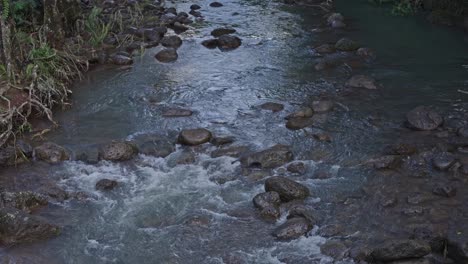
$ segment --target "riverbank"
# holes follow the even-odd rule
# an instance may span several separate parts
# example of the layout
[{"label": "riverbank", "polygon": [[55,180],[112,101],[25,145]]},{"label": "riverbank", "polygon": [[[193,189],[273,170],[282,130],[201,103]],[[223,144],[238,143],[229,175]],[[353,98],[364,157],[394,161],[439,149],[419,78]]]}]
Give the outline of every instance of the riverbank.
[{"label": "riverbank", "polygon": [[[377,29],[362,16],[351,15],[353,8],[337,9],[342,15],[323,14],[322,9],[297,7],[268,2],[254,3],[227,1],[214,8],[210,2],[199,1],[206,22],[194,23],[194,30],[181,34],[182,44],[177,50],[178,58],[172,63],[158,63],[154,57],[165,48],[157,47],[134,59],[133,67],[92,73],[74,91],[72,110],[55,112],[61,127],[43,137],[56,144],[37,142],[35,163],[2,170],[2,184],[9,193],[28,190],[49,197],[47,206],[40,198],[34,198],[41,210],[20,205],[16,208],[47,219],[49,234],[56,235],[56,226],[62,227],[61,235],[50,240],[2,249],[3,258],[45,263],[74,261],[92,263],[119,261],[145,263],[164,262],[185,263],[338,263],[390,261],[413,258],[422,263],[463,261],[465,207],[464,134],[465,107],[454,87],[464,90],[465,72],[461,65],[459,39],[454,35],[444,38],[448,52],[429,61],[419,49],[421,38],[408,38],[403,49],[394,45],[388,32],[378,37],[369,33]],[[202,43],[213,39],[212,32],[219,28],[235,29],[241,45],[234,50],[208,49]],[[377,14],[371,19],[381,27],[394,24]],[[193,3],[179,3],[176,8],[187,12]],[[410,111],[422,103],[432,107]],[[438,45],[428,41],[427,53]]]}]

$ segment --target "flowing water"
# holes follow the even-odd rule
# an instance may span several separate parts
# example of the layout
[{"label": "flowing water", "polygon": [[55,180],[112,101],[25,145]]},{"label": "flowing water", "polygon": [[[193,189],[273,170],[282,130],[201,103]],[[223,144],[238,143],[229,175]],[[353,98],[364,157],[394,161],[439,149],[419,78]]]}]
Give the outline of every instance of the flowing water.
[{"label": "flowing water", "polygon": [[[461,32],[429,24],[421,18],[390,17],[387,10],[368,5],[366,1],[337,1],[337,10],[345,15],[349,28],[317,34],[314,30],[323,20],[318,10],[285,6],[281,3],[264,0],[253,1],[225,0],[221,8],[208,8],[209,0],[175,4],[178,11],[188,11],[191,4],[200,4],[206,21],[194,24],[194,30],[184,34],[178,61],[170,64],[157,63],[153,56],[160,48],[151,49],[136,58],[131,69],[110,69],[91,72],[74,90],[71,109],[56,114],[61,128],[49,136],[50,140],[74,150],[115,140],[132,139],[144,134],[155,134],[174,139],[180,129],[203,127],[218,135],[228,135],[237,138],[234,144],[248,146],[253,150],[260,150],[279,143],[292,146],[296,160],[304,160],[308,168],[306,175],[290,177],[308,186],[313,194],[305,203],[320,210],[325,223],[341,220],[334,217],[334,202],[357,195],[369,172],[356,166],[371,157],[385,144],[393,141],[407,111],[419,104],[433,105],[443,110],[455,107],[467,97],[457,89],[468,90],[467,69],[462,66],[468,62],[468,48]],[[165,159],[139,155],[134,161],[123,163],[100,162],[92,166],[75,160],[56,166],[30,166],[3,173],[21,175],[47,174],[69,192],[88,192],[91,198],[84,202],[74,200],[51,205],[39,213],[63,227],[63,233],[53,240],[1,250],[2,254],[19,263],[220,263],[234,261],[249,263],[352,263],[347,259],[338,262],[320,253],[320,247],[327,239],[318,235],[316,227],[305,237],[289,242],[278,242],[270,235],[273,229],[285,221],[284,216],[276,223],[266,223],[259,218],[251,202],[253,197],[264,190],[262,182],[246,180],[236,159],[227,157],[211,158],[209,153],[217,147],[209,145],[195,148],[196,156],[193,164],[176,164],[177,157],[187,149],[180,147]],[[345,94],[340,92],[351,71],[347,66],[324,72],[313,70],[317,59],[311,50],[313,46],[347,36],[375,49],[379,57],[374,63],[352,71],[373,75],[384,86],[379,90]],[[299,131],[285,129],[285,115],[319,98],[331,98],[341,104],[331,113],[317,117],[315,126]],[[199,43],[209,37],[212,28],[233,26],[243,41],[241,48],[228,52],[206,49]],[[166,107],[186,107],[196,112],[190,118],[164,118],[160,115]],[[104,178],[120,181],[119,188],[107,193],[95,191],[95,182]],[[257,106],[265,102],[277,102],[285,105],[285,110],[277,113],[261,110]],[[317,142],[311,135],[323,131],[333,134],[333,143]],[[211,179],[228,175],[234,180],[219,185]],[[319,171],[332,174],[330,179],[315,179],[314,174]],[[282,168],[272,171],[273,175],[288,174]]]}]

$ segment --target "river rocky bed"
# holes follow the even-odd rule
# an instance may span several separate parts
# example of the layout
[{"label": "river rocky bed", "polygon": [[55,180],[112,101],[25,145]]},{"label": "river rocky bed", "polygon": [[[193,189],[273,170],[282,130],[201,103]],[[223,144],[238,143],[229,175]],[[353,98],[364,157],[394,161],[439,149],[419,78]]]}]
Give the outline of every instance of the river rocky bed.
[{"label": "river rocky bed", "polygon": [[[23,164],[2,168],[0,175],[0,234],[2,263],[416,263],[468,263],[468,107],[466,103],[468,47],[462,31],[429,24],[422,18],[392,17],[383,9],[370,5],[365,1],[308,2],[232,1],[201,1],[166,3],[158,17],[167,22],[168,28],[132,29],[129,34],[139,35],[147,45],[144,53],[133,54],[127,50],[108,54],[115,67],[97,67],[73,88],[72,108],[54,112],[59,127],[33,142],[20,141]],[[34,127],[47,128],[47,121],[35,120]],[[8,152],[2,152],[2,162],[9,163]]]}]

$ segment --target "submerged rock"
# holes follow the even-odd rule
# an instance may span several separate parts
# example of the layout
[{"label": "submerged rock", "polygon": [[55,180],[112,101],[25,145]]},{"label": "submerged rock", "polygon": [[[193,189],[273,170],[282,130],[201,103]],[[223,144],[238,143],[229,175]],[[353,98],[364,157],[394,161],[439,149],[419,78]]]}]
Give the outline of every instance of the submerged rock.
[{"label": "submerged rock", "polygon": [[293,155],[289,146],[283,145],[277,145],[265,150],[251,154],[241,158],[241,162],[244,167],[249,167],[270,168],[275,168],[289,162],[293,159]]},{"label": "submerged rock", "polygon": [[327,53],[332,53],[336,51],[335,46],[331,44],[323,44],[314,48],[315,52],[324,54]]},{"label": "submerged rock", "polygon": [[371,163],[375,169],[394,169],[398,168],[401,164],[401,157],[397,155],[388,155],[381,157],[374,159],[373,159],[370,161]]},{"label": "submerged rock", "polygon": [[334,109],[334,105],[333,101],[325,100],[320,100],[318,101],[313,101],[312,104],[312,108],[313,112],[319,113],[328,112]]},{"label": "submerged rock", "polygon": [[392,240],[385,242],[379,246],[374,249],[371,254],[372,258],[376,261],[381,261],[385,262],[401,260],[411,258],[419,258],[428,255],[431,251],[431,247],[426,241],[405,239],[403,240]]},{"label": "submerged rock", "polygon": [[284,109],[284,105],[282,104],[271,102],[266,102],[268,103],[261,104],[259,107],[264,110],[268,110],[274,112],[278,112],[283,110]]},{"label": "submerged rock", "polygon": [[309,221],[304,218],[300,217],[296,217],[288,219],[284,224],[283,224],[276,229],[272,234],[275,237],[280,240],[289,240],[296,239],[304,235],[312,229],[312,225]]},{"label": "submerged rock", "polygon": [[289,129],[292,130],[297,130],[305,128],[312,125],[313,122],[314,121],[309,118],[298,117],[295,117],[288,119],[285,126]]},{"label": "submerged rock", "polygon": [[239,47],[242,43],[241,39],[235,36],[227,35],[223,35],[218,38],[218,48],[223,51],[227,51],[235,49]]},{"label": "submerged rock", "polygon": [[335,47],[337,50],[344,51],[354,51],[358,49],[359,49],[360,45],[356,42],[352,40],[345,38],[343,38],[336,42]]},{"label": "submerged rock", "polygon": [[62,147],[54,143],[50,142],[47,142],[39,146],[34,149],[34,155],[37,160],[39,160],[44,161],[48,163],[55,164],[65,160],[68,160],[70,157],[67,151]]},{"label": "submerged rock", "polygon": [[413,129],[418,130],[433,130],[439,127],[443,122],[443,118],[436,112],[427,107],[423,106],[419,106],[407,113],[406,117],[408,126]]},{"label": "submerged rock", "polygon": [[134,146],[131,143],[127,142],[113,142],[103,147],[101,152],[103,160],[116,161],[124,161],[132,159],[134,155],[138,152]]},{"label": "submerged rock", "polygon": [[180,134],[179,135],[178,140],[180,144],[188,145],[192,146],[199,145],[204,143],[209,142],[212,136],[211,132],[206,129],[202,128],[197,128],[199,129],[190,129],[182,130]]},{"label": "submerged rock", "polygon": [[269,177],[265,182],[265,190],[268,192],[277,192],[280,196],[281,200],[284,202],[288,202],[294,200],[301,200],[307,198],[310,194],[309,189],[305,186],[299,183],[281,176]]},{"label": "submerged rock", "polygon": [[165,63],[169,62],[173,62],[177,60],[178,59],[178,55],[176,50],[172,48],[170,48],[162,50],[155,55],[155,58],[159,61]]},{"label": "submerged rock", "polygon": [[104,191],[108,191],[114,189],[118,184],[118,182],[114,180],[106,179],[102,179],[98,181],[95,186],[96,190]]},{"label": "submerged rock", "polygon": [[224,5],[222,3],[218,2],[213,2],[208,5],[211,7],[221,7]]},{"label": "submerged rock", "polygon": [[313,116],[314,112],[312,108],[308,107],[304,107],[298,111],[292,113],[287,116],[286,119],[297,118],[309,118]]},{"label": "submerged rock", "polygon": [[163,117],[187,117],[192,115],[193,113],[192,111],[188,109],[174,108],[168,108],[170,109],[166,109],[162,114]]},{"label": "submerged rock", "polygon": [[306,167],[304,163],[302,162],[293,162],[287,166],[287,170],[292,173],[303,174],[306,172]]},{"label": "submerged rock", "polygon": [[363,88],[371,90],[373,90],[377,89],[377,86],[376,81],[374,78],[364,75],[354,75],[346,82],[346,86],[354,88]]},{"label": "submerged rock", "polygon": [[342,260],[346,255],[348,251],[348,249],[342,242],[334,240],[329,240],[319,247],[322,254],[332,257],[335,260]]},{"label": "submerged rock", "polygon": [[49,223],[44,219],[40,217],[28,214],[20,210],[13,208],[0,208],[0,243],[7,245],[13,245],[21,243],[27,243],[47,239],[59,235],[61,229],[57,226]]},{"label": "submerged rock", "polygon": [[231,34],[236,32],[236,30],[235,29],[227,28],[218,28],[211,31],[211,35],[215,37],[219,37],[223,35],[226,35]]},{"label": "submerged rock", "polygon": [[175,151],[175,144],[171,142],[167,139],[161,136],[157,135],[144,135],[136,138],[135,137],[135,141],[138,146],[139,152],[143,154],[157,157],[161,157],[163,158],[167,156]]}]

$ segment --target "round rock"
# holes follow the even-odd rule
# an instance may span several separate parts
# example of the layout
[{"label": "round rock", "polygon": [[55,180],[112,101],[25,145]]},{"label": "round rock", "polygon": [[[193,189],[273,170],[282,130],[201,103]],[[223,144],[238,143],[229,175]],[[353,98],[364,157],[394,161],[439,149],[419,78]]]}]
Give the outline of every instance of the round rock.
[{"label": "round rock", "polygon": [[44,161],[48,163],[55,164],[65,160],[68,160],[70,158],[68,152],[62,147],[54,143],[50,142],[47,142],[35,148],[34,153],[36,159]]},{"label": "round rock", "polygon": [[130,160],[137,153],[136,149],[133,145],[128,142],[113,142],[103,147],[102,152],[102,157],[104,160],[115,161],[123,161]]},{"label": "round rock", "polygon": [[304,199],[310,195],[309,189],[305,186],[299,183],[284,177],[280,176],[275,176],[277,177],[272,177],[268,178],[265,182],[265,190],[268,192],[277,192],[279,195],[282,201],[287,202],[294,200],[299,200]]},{"label": "round rock", "polygon": [[209,142],[212,136],[211,132],[206,129],[202,128],[197,128],[199,129],[191,129],[183,130],[179,135],[179,136],[178,140],[180,144],[188,145],[192,146],[199,145],[204,143]]},{"label": "round rock", "polygon": [[356,42],[352,40],[345,38],[343,38],[336,42],[335,47],[337,50],[344,51],[354,51],[360,48],[360,45]]},{"label": "round rock", "polygon": [[407,122],[410,128],[417,130],[433,130],[440,126],[443,122],[443,118],[439,114],[427,107],[423,106],[419,106],[407,113],[406,118],[407,118]]},{"label": "round rock", "polygon": [[363,75],[354,75],[347,81],[345,85],[349,87],[358,88],[363,88],[371,90],[373,90],[377,89],[377,87],[376,80],[373,78],[369,76]]},{"label": "round rock", "polygon": [[104,191],[108,191],[113,189],[118,185],[117,181],[108,179],[102,179],[98,181],[95,186],[96,190]]},{"label": "round rock", "polygon": [[232,50],[238,48],[241,44],[242,43],[241,39],[235,36],[227,35],[223,35],[218,38],[218,48],[221,50],[225,51]]},{"label": "round rock", "polygon": [[161,43],[164,47],[175,48],[173,49],[179,48],[182,44],[182,40],[180,37],[176,36],[166,36],[162,38]]},{"label": "round rock", "polygon": [[178,55],[175,49],[171,48],[160,51],[155,56],[155,57],[158,61],[166,63],[169,62],[173,62],[177,60],[178,59]]}]

